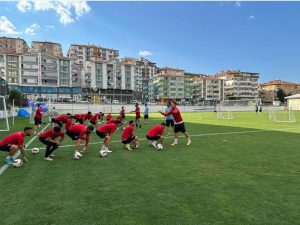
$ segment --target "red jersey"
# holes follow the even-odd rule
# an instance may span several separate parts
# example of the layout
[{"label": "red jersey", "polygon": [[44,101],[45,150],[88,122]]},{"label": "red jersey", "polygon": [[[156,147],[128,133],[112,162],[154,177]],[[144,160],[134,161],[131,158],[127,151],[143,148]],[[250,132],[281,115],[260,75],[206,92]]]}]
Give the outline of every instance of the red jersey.
[{"label": "red jersey", "polygon": [[114,123],[115,124],[119,121],[121,120],[118,119],[112,119],[108,121],[107,124],[111,124]]},{"label": "red jersey", "polygon": [[93,116],[90,114],[90,115],[86,113],[87,114],[80,114],[82,115],[78,118],[85,120],[89,119]]},{"label": "red jersey", "polygon": [[113,133],[117,128],[117,125],[112,123],[107,123],[109,124],[105,124],[98,128],[97,131],[101,133],[107,133],[105,134],[109,133]]},{"label": "red jersey", "polygon": [[122,133],[122,137],[121,137],[123,141],[128,139],[132,137],[134,132],[134,127],[130,125],[129,125],[125,127]]},{"label": "red jersey", "polygon": [[123,107],[120,112],[120,115],[125,115],[125,109]]},{"label": "red jersey", "polygon": [[112,115],[110,114],[109,113],[106,117],[107,121],[110,121],[112,119]]},{"label": "red jersey", "polygon": [[17,132],[12,134],[11,134],[7,136],[1,141],[0,142],[0,146],[6,145],[9,144],[17,145],[19,146],[24,145],[24,133],[22,132]]},{"label": "red jersey", "polygon": [[69,129],[72,124],[72,120],[69,118],[65,123],[65,129],[68,130],[69,130]]},{"label": "red jersey", "polygon": [[[79,135],[79,139],[84,140],[86,140],[86,146],[88,145],[90,138],[90,132],[86,126],[82,124],[77,124],[70,126],[69,131],[71,132]],[[83,136],[86,135],[86,137]]]},{"label": "red jersey", "polygon": [[140,117],[140,107],[138,105],[135,109],[136,117]]},{"label": "red jersey", "polygon": [[97,119],[98,121],[98,119],[100,115],[101,114],[97,113],[93,115],[90,120],[91,122],[95,122]]},{"label": "red jersey", "polygon": [[173,116],[175,122],[178,123],[183,122],[183,120],[180,112],[178,108],[176,107],[172,107],[172,108],[169,112],[165,113],[161,113],[166,116],[171,115]]},{"label": "red jersey", "polygon": [[164,130],[164,126],[160,125],[157,125],[153,127],[147,132],[147,136],[152,137],[159,136],[163,135]]},{"label": "red jersey", "polygon": [[66,123],[67,121],[68,119],[69,121],[69,117],[66,115],[63,114],[59,116],[54,118],[53,119],[57,121],[62,121],[60,122]]},{"label": "red jersey", "polygon": [[54,129],[52,129],[54,128],[50,129],[47,131],[39,135],[39,137],[50,138],[54,140],[55,138],[60,137],[64,137],[64,133],[60,131],[61,132],[55,133],[54,134]]},{"label": "red jersey", "polygon": [[74,114],[73,118],[74,117],[76,119],[80,119],[81,115],[82,114]]},{"label": "red jersey", "polygon": [[42,110],[43,109],[39,108],[36,110],[35,117],[35,118],[40,119],[42,118]]}]

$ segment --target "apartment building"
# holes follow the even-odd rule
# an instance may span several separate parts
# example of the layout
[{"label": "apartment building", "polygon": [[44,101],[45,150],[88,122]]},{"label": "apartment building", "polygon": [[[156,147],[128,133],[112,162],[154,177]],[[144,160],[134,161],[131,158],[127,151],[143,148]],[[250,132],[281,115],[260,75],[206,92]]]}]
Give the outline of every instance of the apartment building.
[{"label": "apartment building", "polygon": [[33,41],[31,45],[31,49],[30,51],[34,53],[42,53],[53,56],[59,58],[63,57],[62,47],[61,44],[52,42],[46,42]]},{"label": "apartment building", "polygon": [[275,101],[278,101],[277,94],[278,90],[280,89],[284,91],[286,95],[291,95],[300,94],[300,84],[281,80],[275,80],[267,82],[260,84],[259,85],[259,91],[261,95],[262,101],[264,103],[271,104]]},{"label": "apartment building", "polygon": [[18,38],[4,37],[0,37],[0,54],[20,54],[27,53],[29,50],[29,48],[25,40]]},{"label": "apartment building", "polygon": [[239,70],[226,70],[228,71],[223,71],[216,74],[216,78],[217,77],[224,80],[224,99],[227,100],[244,100],[249,99],[254,100],[258,98],[258,85],[259,73],[245,72],[243,72]]},{"label": "apartment building", "polygon": [[208,76],[204,77],[198,77],[193,79],[193,100],[194,104],[201,105],[214,105],[224,99],[224,80],[214,76]]},{"label": "apartment building", "polygon": [[163,103],[167,102],[168,101],[175,101],[184,99],[185,95],[184,90],[184,84],[185,80],[184,71],[182,70],[168,67],[164,67],[164,68],[159,69],[158,74],[151,78],[151,88],[150,95],[151,97],[150,102],[159,101]]}]

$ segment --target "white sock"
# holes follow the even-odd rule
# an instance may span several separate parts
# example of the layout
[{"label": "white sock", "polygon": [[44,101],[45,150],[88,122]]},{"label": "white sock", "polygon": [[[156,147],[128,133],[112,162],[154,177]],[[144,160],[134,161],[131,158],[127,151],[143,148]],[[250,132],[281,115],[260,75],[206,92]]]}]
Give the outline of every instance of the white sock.
[{"label": "white sock", "polygon": [[175,142],[177,145],[178,141],[178,138],[175,138],[174,140],[174,144]]}]

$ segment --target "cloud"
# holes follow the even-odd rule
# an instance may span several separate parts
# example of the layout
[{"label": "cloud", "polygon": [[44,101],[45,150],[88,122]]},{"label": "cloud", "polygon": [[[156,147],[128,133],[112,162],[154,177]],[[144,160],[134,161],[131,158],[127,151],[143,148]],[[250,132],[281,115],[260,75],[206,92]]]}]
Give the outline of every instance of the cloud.
[{"label": "cloud", "polygon": [[241,2],[240,1],[236,1],[235,4],[236,7],[241,7]]},{"label": "cloud", "polygon": [[251,20],[255,19],[255,15],[250,15],[247,19]]},{"label": "cloud", "polygon": [[46,29],[55,29],[55,26],[53,25],[46,25]]},{"label": "cloud", "polygon": [[86,0],[59,0],[55,1],[47,0],[19,0],[17,7],[20,11],[25,12],[32,10],[39,11],[55,11],[58,16],[59,16],[59,20],[63,25],[67,25],[74,22],[76,17],[76,20],[79,20],[79,18],[88,13],[92,10],[91,9]]},{"label": "cloud", "polygon": [[36,35],[36,31],[41,27],[36,23],[35,23],[31,25],[25,29],[25,34],[32,35]]},{"label": "cloud", "polygon": [[15,35],[21,33],[16,31],[16,28],[12,22],[8,20],[8,18],[4,16],[1,16],[0,19],[0,33],[4,35]]},{"label": "cloud", "polygon": [[152,54],[152,52],[145,50],[141,51],[139,51],[138,55],[139,53],[139,55],[144,57],[149,56],[153,55]]}]

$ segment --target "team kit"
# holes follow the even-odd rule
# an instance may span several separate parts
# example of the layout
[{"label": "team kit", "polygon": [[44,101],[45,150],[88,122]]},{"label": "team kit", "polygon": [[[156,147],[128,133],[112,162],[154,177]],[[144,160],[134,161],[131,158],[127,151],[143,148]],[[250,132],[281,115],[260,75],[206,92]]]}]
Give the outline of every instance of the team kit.
[{"label": "team kit", "polygon": [[[24,162],[28,162],[24,141],[25,137],[36,135],[40,142],[46,146],[44,161],[53,161],[54,157],[54,151],[58,149],[66,135],[75,142],[75,148],[73,156],[74,159],[80,159],[87,150],[90,142],[90,137],[92,133],[96,133],[99,138],[104,140],[98,156],[103,157],[112,152],[109,148],[113,137],[118,129],[123,126],[120,142],[124,145],[125,149],[131,151],[139,148],[139,139],[135,134],[135,129],[141,129],[141,112],[139,104],[135,104],[135,116],[135,120],[129,120],[125,126],[126,116],[124,106],[121,107],[119,115],[114,118],[110,112],[106,115],[101,112],[93,114],[89,112],[82,114],[70,114],[70,113],[58,115],[51,119],[53,127],[43,132],[43,125],[42,118],[46,113],[42,113],[42,107],[38,104],[34,119],[34,128],[30,127],[26,127],[21,131],[9,135],[0,141],[0,151],[5,151],[9,153],[4,160],[4,163],[18,167]],[[164,134],[165,128],[168,127],[168,136],[173,128],[174,133],[174,142],[170,145],[174,146],[178,144],[178,139],[179,133],[183,133],[187,140],[187,146],[191,145],[191,141],[190,136],[186,130],[184,122],[176,102],[168,102],[164,112],[159,111],[160,114],[165,117],[165,121],[152,127],[147,131],[146,136],[150,146],[159,150],[163,150]],[[149,123],[149,109],[146,103],[144,113],[144,124]],[[22,160],[15,160],[13,156],[20,150],[22,156]],[[38,153],[40,149],[33,148],[31,153]],[[88,121],[90,125],[85,125]]]}]

